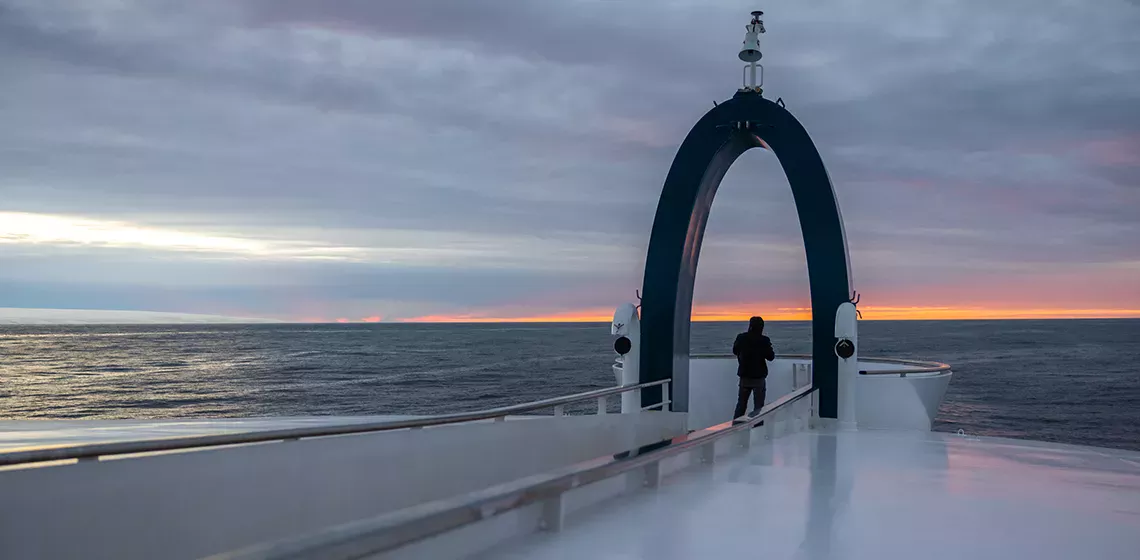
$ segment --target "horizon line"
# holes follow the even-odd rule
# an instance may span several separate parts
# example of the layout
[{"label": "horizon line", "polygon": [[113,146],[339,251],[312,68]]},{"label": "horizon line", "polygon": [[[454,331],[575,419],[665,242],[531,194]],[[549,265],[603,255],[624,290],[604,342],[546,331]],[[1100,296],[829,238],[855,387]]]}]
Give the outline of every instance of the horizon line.
[{"label": "horizon line", "polygon": [[[1140,309],[1066,308],[1022,308],[998,309],[981,307],[867,306],[860,309],[863,314],[862,321],[949,320],[1115,319],[1140,318]],[[600,323],[612,321],[613,312],[592,309],[583,311],[512,317],[499,315],[458,314],[454,315],[439,314],[408,318],[397,318],[389,322],[414,323]],[[773,309],[771,313],[748,314],[712,306],[692,311],[690,322],[747,322],[751,316],[759,315],[769,322],[803,322],[812,320],[811,308],[781,307],[754,305],[739,305],[732,308],[764,308]],[[337,322],[352,322],[340,318]]]},{"label": "horizon line", "polygon": [[[328,319],[313,316],[298,318],[256,318],[237,313],[233,315],[206,315],[189,313],[144,311],[10,308],[0,308],[0,325],[71,324],[157,324],[218,323],[241,324],[273,323],[280,324],[365,324],[369,323],[450,324],[599,323],[611,323],[614,312],[609,309],[593,308],[571,311],[514,316],[492,310],[453,314],[431,314],[409,317],[385,317],[377,313],[354,319],[343,317]],[[1070,308],[989,308],[979,305],[967,306],[861,306],[861,321],[972,321],[1005,320],[1140,319],[1140,309]],[[807,322],[812,320],[811,308],[767,304],[706,305],[695,308],[690,317],[690,322],[746,322],[754,315],[762,316],[767,322]],[[766,313],[753,314],[736,311],[742,309],[768,309]],[[76,317],[68,317],[68,312],[76,313]],[[26,318],[22,312],[31,312]]]},{"label": "horizon line", "polygon": [[[322,325],[479,325],[511,324],[524,325],[561,324],[610,324],[613,319],[585,319],[581,320],[555,319],[504,319],[502,320],[443,320],[433,321],[405,320],[374,322],[351,321],[346,323],[334,321],[284,321],[269,324]],[[1003,321],[1116,321],[1140,320],[1140,316],[1075,316],[1073,317],[1051,317],[967,318],[883,318],[859,319],[859,322],[910,322],[931,321],[960,322]],[[691,320],[691,323],[747,323],[748,318],[734,320],[726,319],[705,319]],[[765,319],[765,323],[810,323],[811,319]]]},{"label": "horizon line", "polygon": [[[275,320],[247,321],[239,319],[221,322],[70,322],[8,322],[0,321],[0,327],[100,326],[163,326],[186,325],[213,326],[258,326],[281,325],[486,325],[505,324],[528,325],[559,324],[611,324],[613,319],[572,319],[520,318],[518,319],[486,320],[477,319],[467,320],[447,320],[425,321],[416,320],[374,321],[315,321]],[[930,318],[881,318],[859,319],[859,322],[918,322],[923,321],[958,322],[1007,321],[1118,321],[1140,320],[1140,316],[1082,316],[1060,317],[1044,316],[1022,317]],[[749,318],[737,319],[721,319],[692,319],[690,323],[747,323]],[[812,319],[765,319],[765,323],[810,323]]]}]

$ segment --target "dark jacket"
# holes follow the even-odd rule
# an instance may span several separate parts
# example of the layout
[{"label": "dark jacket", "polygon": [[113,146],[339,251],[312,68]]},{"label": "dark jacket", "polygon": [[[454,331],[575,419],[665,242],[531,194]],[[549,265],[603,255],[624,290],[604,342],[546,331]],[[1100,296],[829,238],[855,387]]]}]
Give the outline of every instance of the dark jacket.
[{"label": "dark jacket", "polygon": [[774,361],[775,356],[773,347],[769,338],[758,332],[750,331],[737,335],[733,345],[733,354],[737,356],[738,362],[738,376],[742,378],[765,379],[768,374],[767,361]]}]

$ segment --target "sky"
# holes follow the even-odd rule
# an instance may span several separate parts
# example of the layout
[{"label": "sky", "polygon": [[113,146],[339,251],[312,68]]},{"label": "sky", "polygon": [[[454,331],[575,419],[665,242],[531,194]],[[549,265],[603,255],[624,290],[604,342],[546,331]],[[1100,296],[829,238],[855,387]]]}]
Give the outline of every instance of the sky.
[{"label": "sky", "polygon": [[[646,246],[662,183],[682,138],[701,115],[740,87],[741,65],[736,56],[751,9],[765,9],[765,95],[781,98],[811,133],[828,168],[843,213],[855,282],[866,318],[1140,317],[1140,32],[1140,4],[1135,0],[1062,1],[988,0],[763,2],[707,1],[424,0],[0,0],[0,308],[158,311],[300,321],[605,320],[640,287]],[[804,253],[789,187],[773,154],[752,149],[729,170],[714,203],[697,274],[695,319],[803,319],[810,313]]]}]

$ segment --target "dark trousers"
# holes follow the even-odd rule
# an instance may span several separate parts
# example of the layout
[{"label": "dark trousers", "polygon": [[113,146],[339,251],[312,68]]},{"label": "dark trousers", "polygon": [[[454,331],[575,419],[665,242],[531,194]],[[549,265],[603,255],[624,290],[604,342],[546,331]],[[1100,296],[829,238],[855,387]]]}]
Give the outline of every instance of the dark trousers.
[{"label": "dark trousers", "polygon": [[733,418],[735,419],[745,415],[749,393],[753,398],[753,410],[758,412],[763,406],[766,395],[766,379],[741,378],[738,394],[738,398]]}]

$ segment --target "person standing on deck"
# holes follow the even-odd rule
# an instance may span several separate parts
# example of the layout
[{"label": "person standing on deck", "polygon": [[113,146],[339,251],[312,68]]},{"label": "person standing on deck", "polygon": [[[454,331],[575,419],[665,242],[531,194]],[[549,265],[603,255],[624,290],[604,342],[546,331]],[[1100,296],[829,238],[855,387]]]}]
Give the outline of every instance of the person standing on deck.
[{"label": "person standing on deck", "polygon": [[764,320],[758,316],[750,318],[748,332],[740,333],[736,338],[733,345],[733,353],[738,359],[738,376],[740,380],[738,398],[733,418],[739,418],[745,415],[748,398],[751,393],[755,412],[763,407],[766,395],[766,378],[768,374],[767,362],[774,360],[775,356],[771,340],[763,334]]}]

